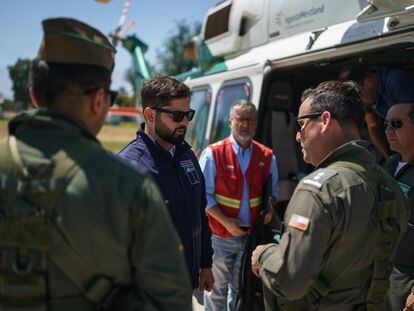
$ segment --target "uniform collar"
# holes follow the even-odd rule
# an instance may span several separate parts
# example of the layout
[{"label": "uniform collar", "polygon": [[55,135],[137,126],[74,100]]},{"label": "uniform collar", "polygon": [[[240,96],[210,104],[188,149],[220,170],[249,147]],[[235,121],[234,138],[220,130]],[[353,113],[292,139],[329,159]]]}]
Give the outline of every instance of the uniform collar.
[{"label": "uniform collar", "polygon": [[28,126],[45,127],[45,126],[54,128],[53,130],[47,129],[49,135],[62,135],[63,131],[65,136],[77,136],[81,135],[93,140],[98,141],[96,137],[81,123],[74,119],[59,113],[50,110],[42,109],[34,109],[29,111],[21,113],[10,121],[8,126],[10,135],[15,135],[25,130]]},{"label": "uniform collar", "polygon": [[344,161],[363,163],[369,164],[370,163],[375,163],[375,159],[369,150],[372,150],[373,146],[369,142],[360,140],[356,140],[347,143],[339,147],[333,151],[328,155],[317,165],[316,169],[321,168],[327,167],[331,164],[339,160]]},{"label": "uniform collar", "polygon": [[[389,158],[389,162],[390,161],[396,165],[400,162],[401,162],[401,158],[402,158],[400,154],[398,153],[397,153],[393,155]],[[407,162],[407,165],[414,166],[414,159],[411,159],[413,160]]]}]

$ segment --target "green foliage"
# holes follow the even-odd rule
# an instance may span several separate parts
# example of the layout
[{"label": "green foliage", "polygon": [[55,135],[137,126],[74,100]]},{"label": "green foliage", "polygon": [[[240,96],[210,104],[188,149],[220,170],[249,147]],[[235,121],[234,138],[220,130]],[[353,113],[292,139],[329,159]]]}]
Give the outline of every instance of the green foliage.
[{"label": "green foliage", "polygon": [[175,75],[185,71],[187,71],[196,66],[196,62],[184,59],[184,49],[194,35],[198,35],[201,30],[201,23],[197,22],[192,25],[184,20],[176,22],[175,31],[172,32],[171,36],[166,39],[163,48],[159,51],[157,51],[157,58],[160,65],[159,72],[168,75]]},{"label": "green foliage", "polygon": [[120,92],[116,99],[116,104],[123,107],[135,107],[134,98],[129,96],[125,93],[124,92]]},{"label": "green foliage", "polygon": [[7,99],[5,99],[3,104],[4,110],[15,110],[15,102],[11,100]]},{"label": "green foliage", "polygon": [[18,59],[14,65],[8,66],[9,74],[11,80],[13,85],[12,88],[14,95],[14,101],[17,103],[21,103],[23,109],[27,109],[30,103],[29,90],[28,92],[29,82],[29,78],[28,78],[31,62],[29,59]]}]

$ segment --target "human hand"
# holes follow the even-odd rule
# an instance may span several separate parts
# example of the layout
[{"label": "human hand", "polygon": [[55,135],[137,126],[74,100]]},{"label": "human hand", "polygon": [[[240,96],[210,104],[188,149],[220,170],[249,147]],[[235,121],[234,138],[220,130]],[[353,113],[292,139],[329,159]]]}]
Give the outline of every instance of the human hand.
[{"label": "human hand", "polygon": [[271,222],[273,217],[274,212],[273,209],[269,209],[269,211],[265,214],[264,219],[264,221],[263,219],[265,225]]},{"label": "human hand", "polygon": [[202,290],[210,291],[213,289],[214,283],[214,278],[212,273],[211,268],[201,268],[200,271],[199,292],[204,291]]},{"label": "human hand", "polygon": [[260,278],[259,272],[260,266],[259,262],[258,261],[261,253],[264,247],[264,245],[258,245],[254,251],[253,251],[251,259],[252,272],[258,277]]},{"label": "human hand", "polygon": [[366,77],[364,78],[363,83],[363,92],[362,92],[364,104],[370,106],[374,105],[377,95],[377,79],[374,73],[368,73]]},{"label": "human hand", "polygon": [[403,310],[404,311],[414,311],[414,295],[412,292],[407,298],[405,306]]},{"label": "human hand", "polygon": [[247,234],[246,233],[246,232],[241,229],[238,225],[243,223],[238,219],[229,217],[227,217],[227,218],[224,224],[223,223],[224,226],[230,234],[234,237],[240,237]]}]

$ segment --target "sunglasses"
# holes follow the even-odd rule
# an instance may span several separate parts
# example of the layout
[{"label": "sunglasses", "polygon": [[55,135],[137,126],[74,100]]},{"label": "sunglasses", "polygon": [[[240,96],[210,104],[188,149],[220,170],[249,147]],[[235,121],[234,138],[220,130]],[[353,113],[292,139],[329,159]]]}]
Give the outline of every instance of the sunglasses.
[{"label": "sunglasses", "polygon": [[117,91],[104,89],[105,93],[109,95],[110,95],[110,106],[113,106],[115,104],[117,96],[118,96],[119,92]]},{"label": "sunglasses", "polygon": [[[403,119],[395,118],[397,119],[388,120],[390,121],[386,120],[384,122],[384,126],[386,129],[389,125],[390,126],[395,130],[403,127],[404,123],[405,120]],[[414,119],[410,119],[408,120],[412,120]]]},{"label": "sunglasses", "polygon": [[191,109],[188,111],[187,112],[183,111],[174,111],[168,110],[158,107],[151,106],[153,107],[149,107],[154,110],[170,114],[171,115],[174,122],[180,122],[186,117],[188,121],[191,121],[193,119],[195,112],[195,110]]},{"label": "sunglasses", "polygon": [[[104,92],[109,95],[110,95],[110,107],[114,105],[117,97],[119,93],[119,92],[113,90],[105,89],[104,88]],[[86,95],[90,94],[102,88],[99,87],[97,88],[95,88],[87,90],[84,91],[83,94]]]},{"label": "sunglasses", "polygon": [[313,113],[300,116],[295,118],[295,124],[297,132],[301,132],[302,126],[305,124],[300,124],[299,120],[308,119],[316,119],[320,117],[323,113],[324,112],[316,112],[318,113]]}]

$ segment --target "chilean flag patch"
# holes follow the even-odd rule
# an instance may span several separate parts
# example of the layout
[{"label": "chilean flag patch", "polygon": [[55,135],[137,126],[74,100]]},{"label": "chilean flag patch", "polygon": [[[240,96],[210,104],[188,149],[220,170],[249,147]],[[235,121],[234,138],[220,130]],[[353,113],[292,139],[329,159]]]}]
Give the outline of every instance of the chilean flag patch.
[{"label": "chilean flag patch", "polygon": [[309,225],[309,218],[304,217],[296,214],[292,214],[291,218],[288,225],[291,227],[298,229],[302,231],[306,231]]}]

